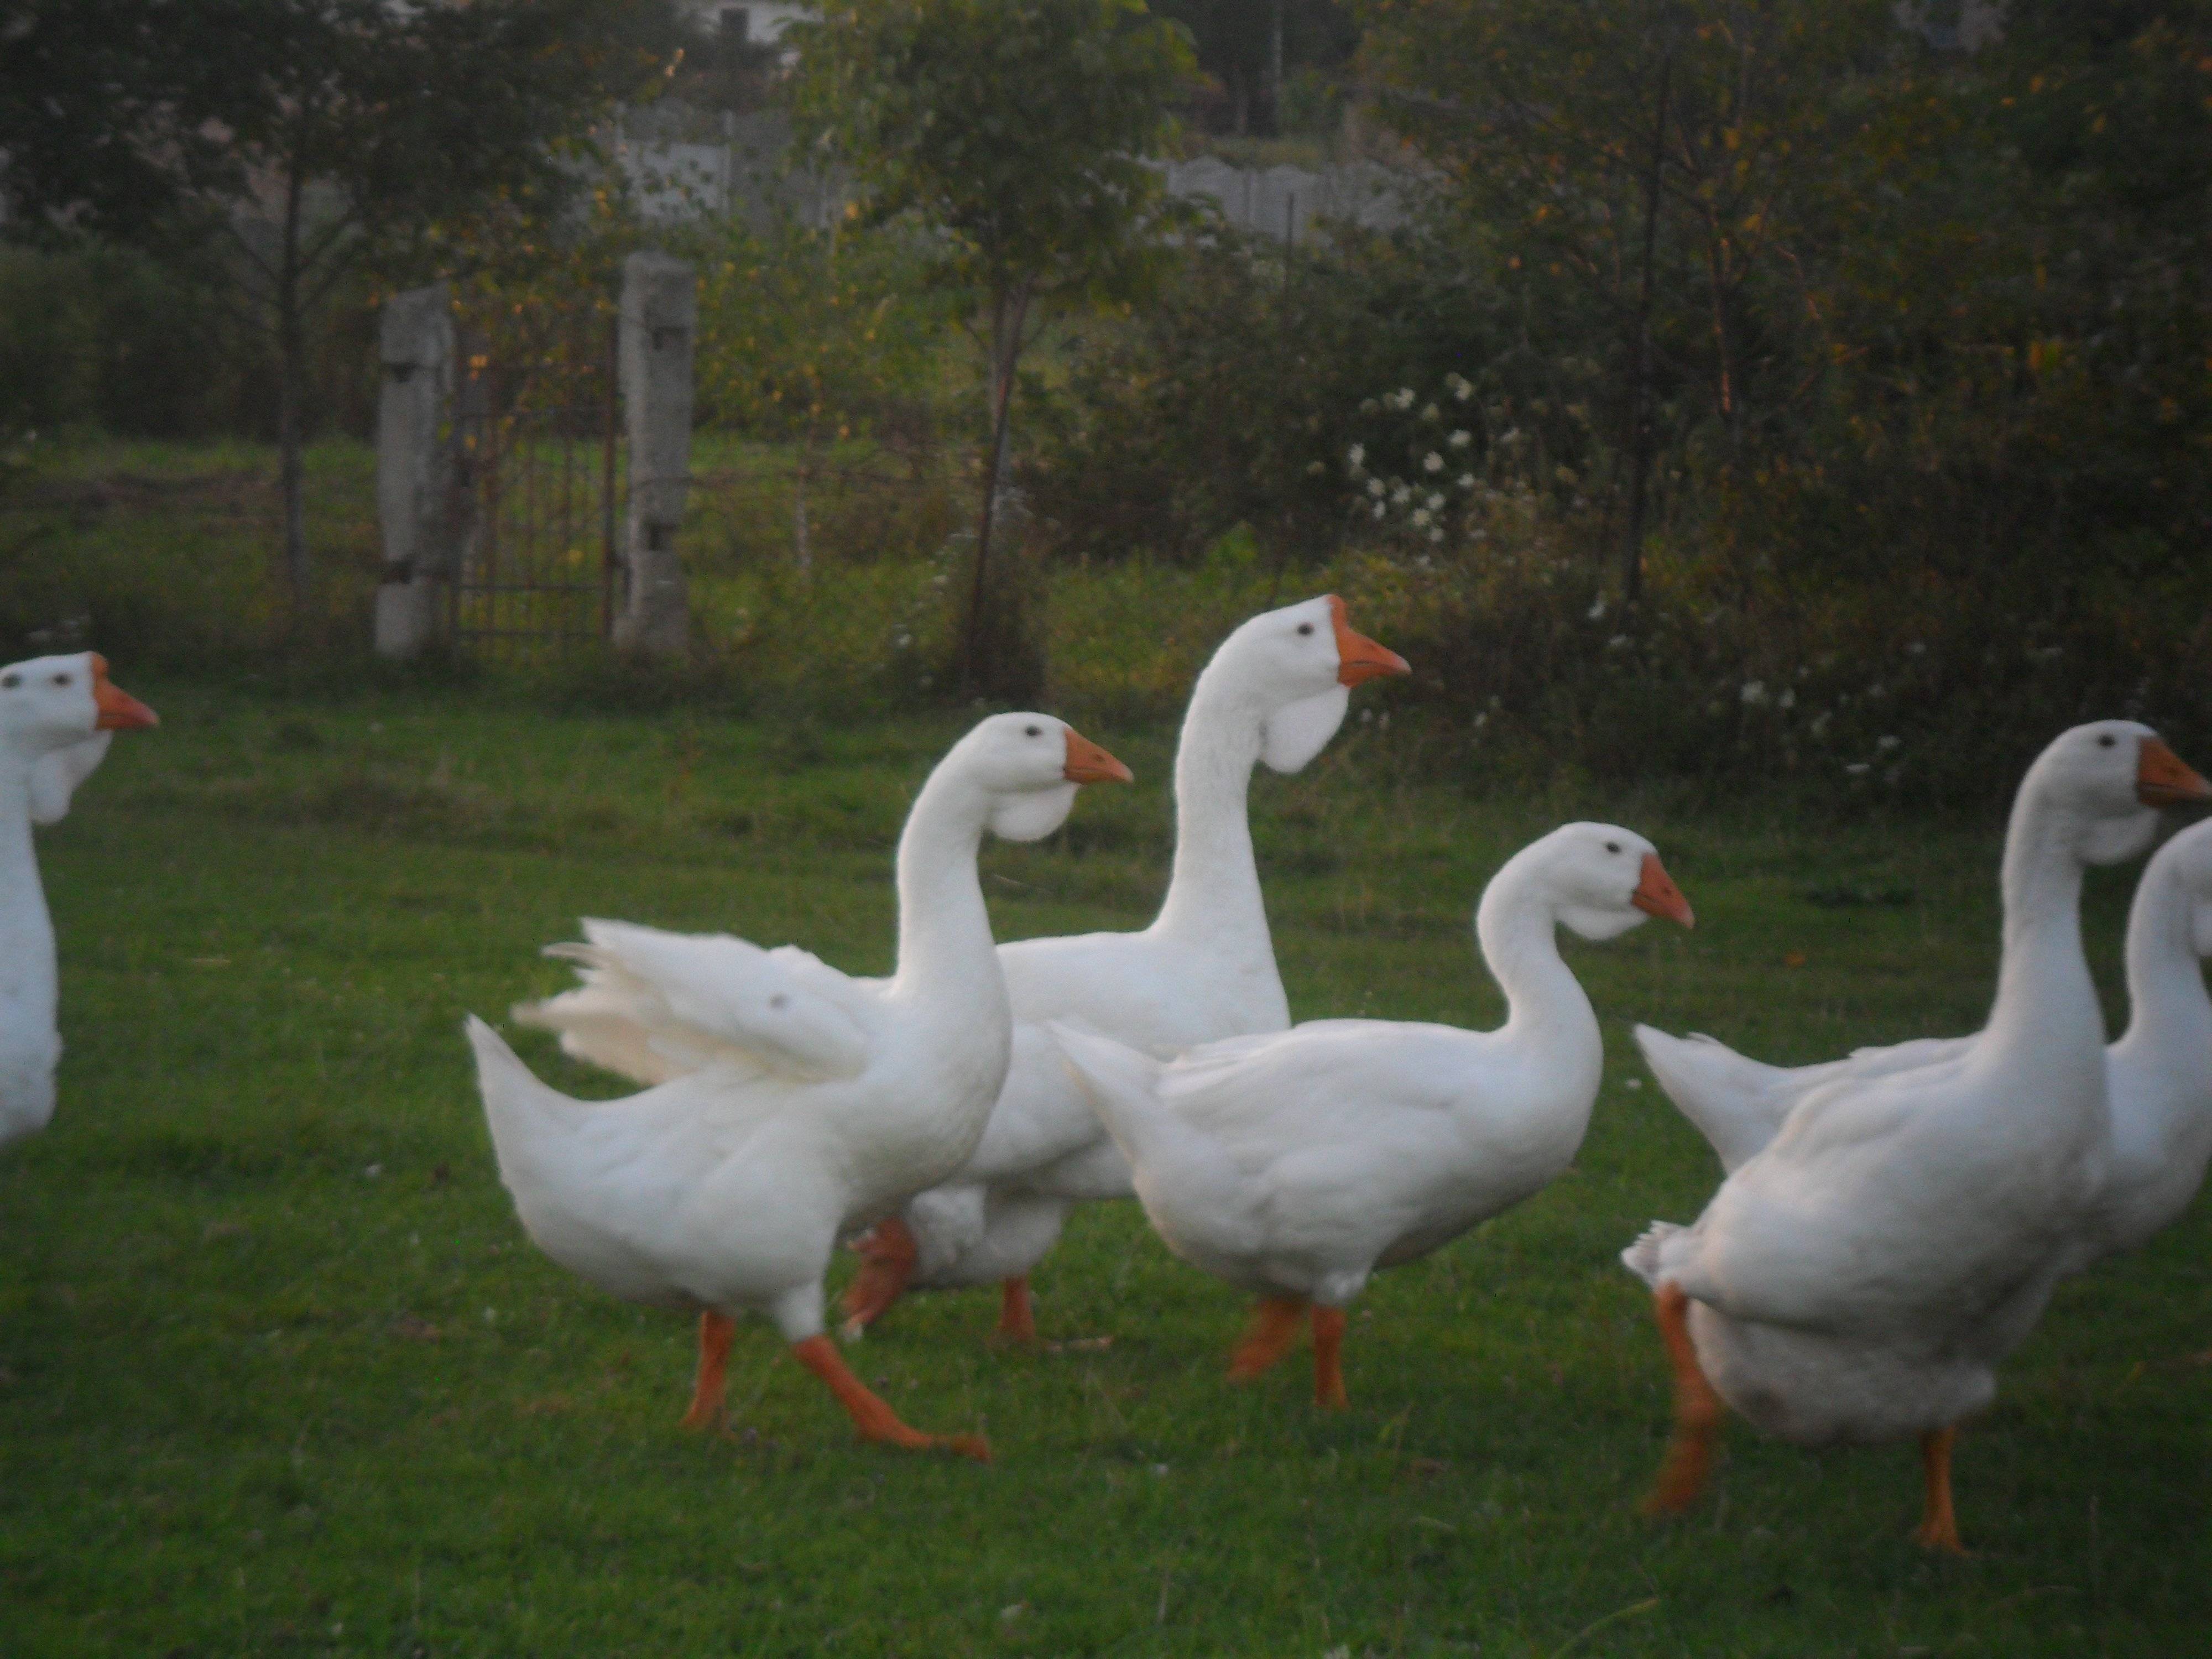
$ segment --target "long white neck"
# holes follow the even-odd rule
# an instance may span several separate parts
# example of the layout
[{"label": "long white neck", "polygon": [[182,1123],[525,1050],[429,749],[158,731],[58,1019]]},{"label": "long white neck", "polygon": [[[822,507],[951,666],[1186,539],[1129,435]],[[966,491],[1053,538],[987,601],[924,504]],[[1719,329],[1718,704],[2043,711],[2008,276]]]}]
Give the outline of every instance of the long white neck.
[{"label": "long white neck", "polygon": [[2084,866],[2080,842],[2080,826],[2032,786],[2021,791],[2010,817],[2002,868],[2002,947],[1996,992],[1984,1041],[2005,1053],[2033,1053],[2042,1066],[2062,1055],[2101,1072],[2104,1035],[2101,1015],[2082,949],[2079,913]]},{"label": "long white neck", "polygon": [[29,809],[29,766],[27,761],[10,751],[0,750],[0,1018],[43,1031],[52,1030],[57,1000],[54,938],[37,867]]},{"label": "long white neck", "polygon": [[983,792],[943,765],[927,781],[902,830],[896,863],[899,908],[897,959],[890,996],[917,1004],[945,1001],[1006,1022],[1011,1018],[978,876],[977,857],[990,806]]},{"label": "long white neck", "polygon": [[1152,933],[1221,954],[1251,955],[1273,962],[1272,946],[1249,830],[1248,801],[1250,778],[1261,750],[1263,711],[1252,704],[1217,661],[1200,675],[1182,727],[1175,771],[1176,842],[1170,885]]},{"label": "long white neck", "polygon": [[2179,860],[2154,856],[2139,881],[2130,910],[2125,941],[2125,969],[2130,1002],[2130,1024],[2120,1042],[2130,1049],[2145,1048],[2182,1058],[2192,1067],[2212,1051],[2212,999],[2208,997],[2195,941],[2193,897],[2183,878]]},{"label": "long white neck", "polygon": [[1476,932],[1484,960],[1506,997],[1509,1018],[1497,1036],[1512,1047],[1540,1052],[1545,1076],[1558,1085],[1560,1096],[1579,1097],[1584,1124],[1602,1076],[1602,1042],[1599,1024],[1586,994],[1559,952],[1557,914],[1534,871],[1516,857],[1490,882],[1477,908]]}]

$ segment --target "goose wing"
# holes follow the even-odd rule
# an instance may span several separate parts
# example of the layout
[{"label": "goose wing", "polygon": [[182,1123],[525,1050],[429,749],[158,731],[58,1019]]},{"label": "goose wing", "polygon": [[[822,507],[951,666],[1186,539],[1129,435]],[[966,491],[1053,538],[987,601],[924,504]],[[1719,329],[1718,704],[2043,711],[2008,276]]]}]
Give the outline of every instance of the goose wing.
[{"label": "goose wing", "polygon": [[882,1006],[866,982],[852,980],[796,946],[769,950],[732,936],[684,934],[623,922],[586,918],[584,943],[552,945],[546,954],[576,963],[583,982],[575,989],[516,1010],[519,1019],[560,1032],[569,1053],[650,1084],[719,1064],[807,1081],[850,1077],[864,1070],[872,1056]]}]

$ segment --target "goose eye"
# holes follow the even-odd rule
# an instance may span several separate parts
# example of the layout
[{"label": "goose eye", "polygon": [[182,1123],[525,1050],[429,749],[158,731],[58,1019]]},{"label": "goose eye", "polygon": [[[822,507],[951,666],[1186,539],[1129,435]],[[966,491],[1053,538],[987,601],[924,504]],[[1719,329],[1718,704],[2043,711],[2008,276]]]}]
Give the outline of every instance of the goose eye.
[{"label": "goose eye", "polygon": [[2098,739],[2099,745],[2102,747],[2110,748],[2114,746],[2116,739],[2111,733],[2100,734]]},{"label": "goose eye", "polygon": [[71,684],[71,678],[67,672],[54,675],[53,682],[54,685],[65,687]]},{"label": "goose eye", "polygon": [[1042,735],[1042,730],[1040,726],[1033,724],[1025,727],[1025,735],[1031,738],[1035,738]]},{"label": "goose eye", "polygon": [[1617,854],[1621,851],[1620,844],[1616,841],[1609,841],[1605,844],[1607,852],[1610,854]]},{"label": "goose eye", "polygon": [[10,673],[0,678],[0,688],[13,690],[21,684],[21,675],[14,673]]},{"label": "goose eye", "polygon": [[1310,623],[1303,623],[1298,625],[1297,632],[1301,635],[1309,636],[1315,633],[1314,625]]}]

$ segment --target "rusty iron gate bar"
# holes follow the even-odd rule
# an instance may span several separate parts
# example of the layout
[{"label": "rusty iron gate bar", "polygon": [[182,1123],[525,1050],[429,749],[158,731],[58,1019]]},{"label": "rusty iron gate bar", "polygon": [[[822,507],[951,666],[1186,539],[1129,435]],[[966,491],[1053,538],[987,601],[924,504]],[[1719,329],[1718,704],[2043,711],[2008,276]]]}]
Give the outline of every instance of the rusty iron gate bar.
[{"label": "rusty iron gate bar", "polygon": [[617,582],[626,453],[622,439],[615,358],[616,332],[609,327],[596,375],[550,368],[561,392],[597,393],[576,403],[546,400],[538,376],[525,375],[511,390],[501,367],[480,356],[470,358],[459,420],[466,525],[458,579],[451,588],[450,635],[459,651],[486,659],[543,660],[598,645],[611,633]]}]

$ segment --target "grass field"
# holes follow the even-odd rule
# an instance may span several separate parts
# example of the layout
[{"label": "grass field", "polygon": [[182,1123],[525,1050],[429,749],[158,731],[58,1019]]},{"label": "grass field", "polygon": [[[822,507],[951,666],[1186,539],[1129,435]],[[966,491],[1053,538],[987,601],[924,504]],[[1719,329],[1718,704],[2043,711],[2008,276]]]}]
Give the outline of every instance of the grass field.
[{"label": "grass field", "polygon": [[[55,1127],[0,1163],[0,1650],[12,1655],[1364,1654],[1602,1655],[2177,1654],[2197,1650],[2211,1604],[2212,1311],[2204,1206],[2143,1254],[2066,1289],[1960,1448],[1958,1492],[1971,1559],[1930,1560],[1908,1543],[1919,1486],[1910,1448],[1813,1455],[1733,1432],[1711,1499],[1672,1526],[1634,1513],[1664,1440],[1668,1395],[1644,1295],[1613,1255],[1650,1216],[1690,1217],[1715,1180],[1709,1153],[1638,1073],[1627,1022],[1695,1026],[1785,1060],[1977,1023],[1993,970],[1995,829],[1804,823],[1754,800],[1725,820],[1652,821],[1628,801],[1478,802],[1443,787],[1378,782],[1392,738],[1357,725],[1305,775],[1255,787],[1259,842],[1294,1009],[1492,1022],[1498,1001],[1471,960],[1467,917],[1483,878],[1519,842],[1569,815],[1619,817],[1656,837],[1700,920],[1571,951],[1607,1027],[1607,1080],[1577,1166],[1546,1194],[1430,1260],[1383,1276],[1353,1314],[1347,1414],[1316,1414],[1300,1363],[1240,1391],[1220,1377],[1243,1308],[1157,1245],[1130,1205],[1085,1213],[1037,1280],[1046,1352],[992,1352],[987,1292],[913,1298],[854,1352],[856,1367],[921,1427],[988,1429],[998,1457],[988,1468],[868,1449],[762,1324],[740,1334],[726,1436],[682,1434],[691,1330],[583,1287],[529,1246],[496,1180],[459,1023],[564,980],[534,952],[587,912],[803,942],[856,970],[888,965],[890,846],[907,796],[960,721],[849,727],[538,715],[514,703],[394,694],[319,704],[132,677],[165,725],[125,738],[41,851],[64,952],[64,1099]],[[1135,789],[1089,791],[1058,842],[987,852],[987,883],[1004,936],[1142,923],[1164,873],[1169,733],[1096,731],[1139,771]],[[2088,936],[2109,983],[2130,871],[2093,882]],[[524,1032],[525,1055],[576,1092],[617,1092]]]}]

